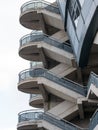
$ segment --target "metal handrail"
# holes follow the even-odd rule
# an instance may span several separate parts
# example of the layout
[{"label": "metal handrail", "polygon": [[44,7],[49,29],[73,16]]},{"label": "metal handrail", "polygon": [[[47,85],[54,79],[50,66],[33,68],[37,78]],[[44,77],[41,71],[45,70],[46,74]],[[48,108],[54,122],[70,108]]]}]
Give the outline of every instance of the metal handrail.
[{"label": "metal handrail", "polygon": [[[88,130],[88,128],[82,128],[64,119],[62,119],[59,117],[49,112],[46,112],[45,114],[47,114],[48,116],[50,116],[56,119],[63,122],[63,123],[65,123],[65,124],[70,124],[70,126],[73,126],[75,128],[75,130]],[[71,128],[71,129],[68,130],[74,130],[74,129]],[[69,128],[67,127],[67,128]],[[76,129],[76,128],[78,128]],[[44,114],[44,113],[43,113]],[[66,128],[66,127],[65,127]],[[65,129],[64,129],[65,130]]]},{"label": "metal handrail", "polygon": [[24,110],[18,113],[18,116],[25,113],[36,112],[44,112],[43,109],[32,109],[28,110]]},{"label": "metal handrail", "polygon": [[19,82],[29,79],[32,79],[34,77],[44,77],[54,82],[59,84],[63,87],[67,88],[80,94],[84,96],[86,96],[87,92],[87,90],[83,88],[83,86],[68,79],[67,78],[63,79],[60,78],[54,75],[54,74],[47,70],[42,68],[39,68],[35,69],[28,69],[23,71],[19,73]]},{"label": "metal handrail", "polygon": [[30,99],[31,99],[37,96],[37,95],[41,95],[39,94],[30,94]]},{"label": "metal handrail", "polygon": [[90,120],[89,129],[89,130],[93,130],[96,126],[97,124],[98,126],[98,109],[97,109]]},{"label": "metal handrail", "polygon": [[59,8],[46,1],[42,0],[37,0],[35,1],[31,1],[27,2],[22,5],[20,10],[21,12],[22,13],[26,11],[34,10],[41,9],[45,9],[49,11],[54,12],[58,14],[60,14],[59,9]]},{"label": "metal handrail", "polygon": [[40,94],[30,94],[30,100],[33,98],[40,96],[43,96]]},{"label": "metal handrail", "polygon": [[37,109],[33,110],[29,110],[23,111],[18,114],[18,123],[22,122],[27,121],[40,120],[40,115],[44,112],[40,109],[36,110]]},{"label": "metal handrail", "polygon": [[98,89],[98,75],[93,72],[91,72],[89,78],[87,87],[89,91],[89,89],[91,84],[95,85]]},{"label": "metal handrail", "polygon": [[34,44],[30,42],[41,42],[42,41],[46,43],[56,47],[63,50],[67,51],[71,53],[73,53],[71,46],[66,42],[62,43],[54,38],[50,37],[47,35],[43,33],[38,31],[39,32],[29,34],[24,36],[20,39],[20,48],[23,46],[31,44]]},{"label": "metal handrail", "polygon": [[[43,33],[42,31],[34,31],[32,32],[31,33],[24,36],[20,39],[20,47],[28,43],[29,42],[31,42],[37,40],[38,37],[39,39],[40,34],[42,37]],[[38,41],[39,41],[39,40],[38,39]]]},{"label": "metal handrail", "polygon": [[62,129],[63,130],[67,129],[68,130],[89,130],[86,128],[81,128],[76,125],[72,124],[72,123],[65,120],[62,120],[58,117],[50,113],[38,112],[37,110],[37,112],[33,110],[28,110],[30,111],[26,110],[28,111],[24,111],[18,114],[18,123],[26,121],[42,120],[48,121],[50,123]]}]

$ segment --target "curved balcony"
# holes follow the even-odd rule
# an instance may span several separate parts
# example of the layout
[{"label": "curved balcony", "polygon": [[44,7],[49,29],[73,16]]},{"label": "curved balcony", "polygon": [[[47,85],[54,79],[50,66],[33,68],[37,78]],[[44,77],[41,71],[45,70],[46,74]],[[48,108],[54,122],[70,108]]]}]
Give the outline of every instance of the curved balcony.
[{"label": "curved balcony", "polygon": [[[31,1],[27,2],[21,6],[20,13],[21,11],[20,15],[20,19],[19,19],[21,24],[27,28],[35,30],[38,30],[43,29],[42,25],[43,23],[43,27],[45,22],[48,25],[58,28],[62,28],[62,29],[64,28],[62,22],[60,15],[60,13],[58,7],[54,5],[43,0],[37,0],[35,1]],[[58,22],[55,24],[55,19]],[[59,26],[56,25],[57,23]],[[54,24],[53,22],[54,20]]]},{"label": "curved balcony", "polygon": [[60,62],[66,62],[67,59],[68,62],[72,62],[70,61],[72,60],[74,56],[73,57],[73,52],[71,46],[67,43],[62,43],[53,38],[51,38],[47,35],[39,31],[36,31],[32,33],[21,38],[20,41],[19,55],[23,58],[27,60],[34,61],[42,61],[43,57],[41,57],[40,47],[41,48],[45,49],[44,50],[44,52],[46,56],[51,58]]},{"label": "curved balcony", "polygon": [[40,94],[39,86],[37,82],[36,75],[35,78],[32,78],[32,74],[31,76],[32,71],[30,71],[34,69],[28,69],[26,70],[25,70],[19,73],[19,78],[18,89],[23,92],[31,94]]},{"label": "curved balcony", "polygon": [[39,68],[35,69],[32,70],[32,69],[25,70],[21,72],[20,71],[19,77],[19,81],[18,88],[19,90],[27,93],[27,92],[31,93],[35,94],[33,93],[38,93],[38,90],[40,93],[39,89],[39,85],[41,87],[40,85],[44,84],[46,90],[53,94],[58,96],[58,95],[62,98],[63,93],[65,97],[64,100],[65,98],[66,100],[66,96],[65,95],[67,94],[69,98],[70,97],[69,101],[70,100],[72,95],[74,97],[71,99],[75,99],[75,101],[78,97],[82,97],[86,96],[86,89],[82,88],[84,87],[80,85],[66,78],[67,79],[62,79],[56,76],[50,72],[45,69]]},{"label": "curved balcony", "polygon": [[30,94],[30,96],[29,105],[36,108],[43,108],[43,98],[41,94]]},{"label": "curved balcony", "polygon": [[35,110],[37,109],[33,110],[29,110],[21,112],[18,114],[18,122],[17,129],[20,130],[26,130],[26,129],[30,130],[35,129],[33,130],[38,129],[38,124],[42,123],[41,122],[41,117],[40,116],[44,113],[40,110]]},{"label": "curved balcony", "polygon": [[[34,61],[40,61],[41,59],[40,58],[40,54],[38,49],[36,43],[41,41],[43,34],[41,31],[36,31],[32,33],[24,36],[20,39],[20,43],[19,54],[21,57],[27,60]],[[33,46],[32,44],[33,41]]]},{"label": "curved balcony", "polygon": [[[35,112],[32,110],[28,111],[26,111],[19,113],[18,118],[18,122],[17,129],[20,130],[24,130],[26,129],[31,130],[35,129],[33,130],[37,129],[36,130],[42,127],[43,128],[50,129],[55,127],[55,129],[64,130],[67,128],[67,130],[88,130],[88,128],[81,128],[65,120],[60,120],[60,118],[55,116],[50,113],[36,112],[35,110]],[[48,123],[49,125],[46,124]]]}]

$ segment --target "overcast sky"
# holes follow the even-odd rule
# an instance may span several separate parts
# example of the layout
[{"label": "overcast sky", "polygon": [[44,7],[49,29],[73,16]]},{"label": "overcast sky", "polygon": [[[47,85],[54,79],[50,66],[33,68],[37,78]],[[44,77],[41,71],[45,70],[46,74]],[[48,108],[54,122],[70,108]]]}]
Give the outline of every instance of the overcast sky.
[{"label": "overcast sky", "polygon": [[29,61],[27,61],[23,59],[18,56],[19,40],[21,37],[31,32],[31,30],[29,30],[21,26],[19,23],[20,8],[21,6],[24,2],[27,2],[27,0],[2,0],[0,3],[0,104],[1,102],[0,107],[0,130],[16,130],[16,127],[18,118],[17,114],[21,111],[29,109],[31,109],[32,108],[28,105],[29,95],[18,91],[17,89],[18,77],[18,73],[23,70],[29,68]]}]

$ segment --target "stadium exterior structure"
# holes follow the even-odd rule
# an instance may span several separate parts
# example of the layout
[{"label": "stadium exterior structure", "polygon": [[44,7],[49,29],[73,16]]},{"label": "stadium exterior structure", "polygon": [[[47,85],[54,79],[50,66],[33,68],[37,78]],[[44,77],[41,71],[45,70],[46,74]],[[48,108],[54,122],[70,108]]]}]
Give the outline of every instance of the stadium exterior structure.
[{"label": "stadium exterior structure", "polygon": [[30,95],[29,105],[38,109],[23,111],[19,113],[18,118],[17,130],[98,130],[98,0],[58,0],[53,3],[51,3],[41,0],[35,0],[24,3],[21,7],[21,10],[19,20],[21,25],[33,31],[31,33],[24,36],[20,39],[19,56],[25,59],[30,61],[30,68],[27,69],[20,72],[19,75],[18,90],[25,93],[29,93]]}]

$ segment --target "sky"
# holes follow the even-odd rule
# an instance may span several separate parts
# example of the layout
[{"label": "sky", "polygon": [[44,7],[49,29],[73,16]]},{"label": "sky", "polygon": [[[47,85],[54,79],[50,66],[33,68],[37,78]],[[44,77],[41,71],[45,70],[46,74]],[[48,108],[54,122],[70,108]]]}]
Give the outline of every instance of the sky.
[{"label": "sky", "polygon": [[[19,39],[23,36],[30,33],[31,31],[31,30],[24,28],[19,22],[20,8],[23,3],[27,2],[27,0],[2,0],[0,3],[0,104],[1,102],[0,107],[0,130],[16,130],[17,126],[16,127],[18,120],[18,116],[17,114],[22,111],[31,109],[33,108],[29,106],[29,94],[21,93],[23,92],[18,91],[17,87],[18,79],[18,73],[23,70],[29,68],[29,61],[27,61],[19,57],[18,53],[19,43]],[[51,1],[52,3],[52,0],[48,0]]]}]

